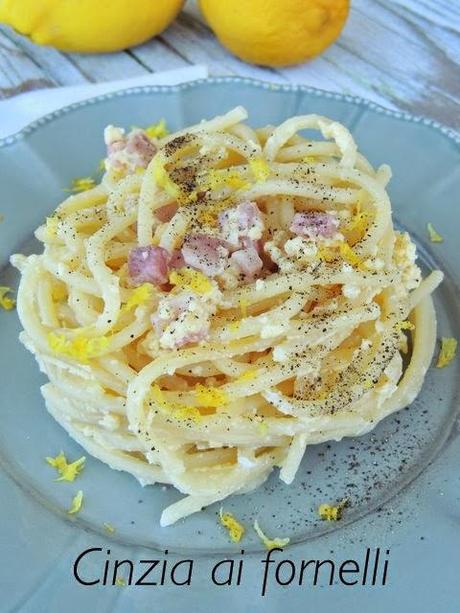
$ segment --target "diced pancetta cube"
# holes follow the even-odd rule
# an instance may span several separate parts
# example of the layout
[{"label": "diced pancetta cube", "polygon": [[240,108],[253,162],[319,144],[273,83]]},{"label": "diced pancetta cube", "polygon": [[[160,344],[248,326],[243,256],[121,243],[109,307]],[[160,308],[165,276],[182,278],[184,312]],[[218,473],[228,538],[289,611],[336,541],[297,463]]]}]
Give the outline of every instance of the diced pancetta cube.
[{"label": "diced pancetta cube", "polygon": [[129,275],[133,284],[138,285],[147,282],[158,285],[162,285],[168,281],[169,264],[171,256],[167,250],[161,247],[155,246],[148,246],[146,247],[138,247],[131,250],[128,257],[128,269]]},{"label": "diced pancetta cube", "polygon": [[208,277],[216,276],[224,271],[229,252],[222,240],[215,237],[204,234],[194,234],[186,237],[183,244],[181,251],[186,265],[200,271]]}]

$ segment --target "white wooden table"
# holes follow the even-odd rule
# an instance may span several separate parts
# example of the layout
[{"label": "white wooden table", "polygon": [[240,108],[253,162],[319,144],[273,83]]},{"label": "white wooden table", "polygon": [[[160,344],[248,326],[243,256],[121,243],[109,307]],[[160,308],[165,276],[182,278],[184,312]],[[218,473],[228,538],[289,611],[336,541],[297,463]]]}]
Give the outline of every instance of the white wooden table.
[{"label": "white wooden table", "polygon": [[182,14],[162,35],[141,46],[119,53],[103,55],[64,54],[49,48],[38,47],[6,27],[0,27],[0,99],[38,88],[120,79],[197,63],[207,64],[211,75],[243,75],[281,83],[293,82],[365,97],[390,108],[396,108],[431,117],[460,131],[460,0],[352,0],[352,11],[341,38],[321,56],[307,64],[283,69],[267,69],[242,63],[221,46],[205,23],[194,2],[189,0]]}]

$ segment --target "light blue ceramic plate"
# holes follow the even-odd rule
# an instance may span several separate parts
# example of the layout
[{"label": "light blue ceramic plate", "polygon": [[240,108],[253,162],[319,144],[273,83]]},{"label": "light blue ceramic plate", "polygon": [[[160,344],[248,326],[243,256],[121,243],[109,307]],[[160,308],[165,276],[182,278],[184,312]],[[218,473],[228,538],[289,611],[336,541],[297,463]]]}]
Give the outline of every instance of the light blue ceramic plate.
[{"label": "light blue ceramic plate", "polygon": [[[294,483],[288,488],[275,475],[255,493],[232,498],[224,505],[249,527],[257,516],[266,533],[290,536],[292,544],[283,555],[296,563],[305,558],[342,560],[363,557],[368,546],[390,550],[389,581],[385,587],[321,585],[277,587],[272,580],[266,597],[259,596],[263,554],[258,539],[250,529],[240,545],[245,548],[242,585],[218,589],[208,578],[210,565],[229,554],[239,554],[241,547],[230,543],[216,519],[217,504],[169,528],[159,528],[160,510],[180,496],[173,488],[142,487],[129,475],[116,472],[91,457],[77,484],[57,484],[43,457],[64,450],[71,459],[83,452],[47,414],[39,390],[42,378],[33,359],[16,341],[20,327],[14,312],[0,312],[1,425],[0,430],[0,552],[2,557],[0,611],[80,611],[84,605],[91,611],[213,611],[224,601],[239,611],[276,611],[285,606],[302,610],[351,611],[358,607],[376,612],[386,611],[397,596],[401,611],[431,612],[442,605],[446,613],[458,611],[460,531],[460,439],[458,435],[458,361],[445,370],[430,369],[420,397],[407,409],[385,420],[369,436],[309,448]],[[145,125],[164,117],[173,131],[241,104],[248,109],[252,126],[278,123],[294,114],[321,113],[347,124],[363,152],[376,165],[387,161],[395,172],[390,189],[396,223],[409,230],[418,244],[420,261],[425,270],[440,268],[447,277],[435,296],[440,336],[459,336],[460,139],[448,130],[427,120],[387,111],[366,101],[301,87],[275,86],[245,79],[219,78],[179,86],[140,88],[101,97],[72,106],[41,119],[17,135],[0,142],[0,211],[5,218],[0,226],[0,285],[16,285],[19,277],[7,263],[12,252],[33,252],[38,246],[32,238],[33,229],[55,208],[73,177],[93,174],[103,153],[102,131],[106,124]],[[85,560],[85,577],[100,577],[106,559],[195,559],[191,586],[180,588],[169,585],[144,587],[80,586],[72,576],[72,564],[79,553],[90,547],[102,547]],[[326,524],[317,519],[317,505],[349,497],[350,505],[342,522]],[[77,488],[85,491],[85,504],[81,513],[71,521],[65,511]],[[429,244],[425,230],[429,220],[445,238],[442,244]],[[117,528],[110,537],[103,529],[104,521]]]}]

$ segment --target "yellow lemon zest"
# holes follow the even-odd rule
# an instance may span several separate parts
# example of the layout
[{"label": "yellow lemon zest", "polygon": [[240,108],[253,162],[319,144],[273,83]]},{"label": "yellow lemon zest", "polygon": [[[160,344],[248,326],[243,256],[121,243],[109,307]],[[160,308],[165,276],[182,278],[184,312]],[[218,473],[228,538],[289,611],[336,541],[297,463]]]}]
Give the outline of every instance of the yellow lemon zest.
[{"label": "yellow lemon zest", "polygon": [[217,408],[223,406],[227,404],[229,399],[227,393],[223,390],[216,388],[203,386],[202,384],[196,384],[195,389],[195,395],[201,407],[210,407]]},{"label": "yellow lemon zest", "polygon": [[442,236],[437,232],[432,224],[433,223],[427,223],[427,229],[429,237],[431,242],[436,243],[440,243],[444,240]]},{"label": "yellow lemon zest", "polygon": [[66,481],[73,482],[83,469],[85,464],[86,458],[83,456],[77,460],[69,464],[62,450],[56,457],[46,457],[46,460],[49,465],[55,468],[60,476],[56,481]]},{"label": "yellow lemon zest", "polygon": [[203,185],[203,190],[217,190],[221,188],[226,187],[236,190],[248,188],[250,184],[241,174],[241,173],[235,170],[223,170],[219,171],[212,168],[207,175]]},{"label": "yellow lemon zest", "polygon": [[164,137],[169,134],[169,130],[167,129],[166,122],[163,117],[159,122],[150,125],[144,129],[145,132],[149,138],[156,138],[160,139]]},{"label": "yellow lemon zest", "polygon": [[234,542],[239,542],[244,534],[245,530],[244,526],[229,512],[223,512],[222,506],[219,512],[219,518],[221,525],[227,528],[229,535],[230,539]]},{"label": "yellow lemon zest", "polygon": [[121,577],[117,577],[115,581],[115,585],[119,587],[123,587],[126,586],[126,581],[125,579]]},{"label": "yellow lemon zest", "polygon": [[74,178],[71,183],[71,187],[63,190],[65,191],[72,192],[76,193],[86,191],[95,187],[96,183],[92,177],[84,177],[80,178]]},{"label": "yellow lemon zest", "polygon": [[115,533],[116,529],[115,528],[112,524],[108,522],[104,522],[103,525],[105,531],[111,534]]},{"label": "yellow lemon zest", "polygon": [[270,168],[266,160],[260,157],[249,160],[249,164],[250,168],[257,182],[261,183],[265,182],[268,178],[270,174]]},{"label": "yellow lemon zest", "polygon": [[318,514],[321,519],[327,521],[339,521],[342,517],[342,512],[344,508],[348,503],[348,499],[343,499],[338,505],[334,506],[327,504],[321,504],[318,508]]},{"label": "yellow lemon zest", "polygon": [[11,288],[4,286],[0,286],[0,307],[4,309],[5,310],[12,310],[17,302],[15,300],[5,295],[8,293],[12,293],[13,290]]},{"label": "yellow lemon zest", "polygon": [[332,249],[324,247],[320,247],[317,252],[317,256],[320,260],[328,263],[333,261],[333,260],[337,259],[337,253],[332,250]]},{"label": "yellow lemon zest", "polygon": [[55,216],[51,216],[46,218],[46,227],[47,235],[51,238],[53,238],[57,236],[57,231],[59,224],[59,219]]},{"label": "yellow lemon zest", "polygon": [[178,403],[168,402],[159,386],[156,383],[152,388],[151,395],[154,400],[162,409],[176,418],[181,420],[185,420],[189,419],[195,422],[199,422],[202,418],[202,415],[197,407],[182,405]]},{"label": "yellow lemon zest", "polygon": [[50,332],[47,338],[50,349],[59,354],[76,359],[82,362],[86,362],[90,359],[102,355],[108,347],[110,342],[109,338],[103,337],[88,338],[83,335],[78,335],[71,339],[67,338],[64,334]]},{"label": "yellow lemon zest", "polygon": [[290,541],[290,537],[282,538],[276,537],[272,539],[268,538],[264,533],[260,527],[257,520],[255,520],[253,525],[254,529],[266,548],[269,550],[276,548],[284,548]]},{"label": "yellow lemon zest", "polygon": [[394,328],[397,330],[413,330],[415,329],[415,325],[411,322],[407,320],[405,320],[395,324]]},{"label": "yellow lemon zest", "polygon": [[359,269],[363,269],[364,266],[362,260],[348,244],[346,241],[340,243],[339,251],[340,249],[340,254],[344,260],[352,266]]},{"label": "yellow lemon zest", "polygon": [[244,298],[240,298],[239,303],[240,308],[242,317],[245,318],[249,315],[248,314],[247,308],[249,304],[249,302]]},{"label": "yellow lemon zest", "polygon": [[64,284],[59,283],[59,284],[54,285],[51,291],[52,298],[56,301],[60,301],[66,298],[68,294],[66,288]]},{"label": "yellow lemon zest", "polygon": [[440,351],[436,365],[437,368],[444,368],[455,358],[457,349],[457,340],[452,337],[442,337],[441,342],[441,347]]},{"label": "yellow lemon zest", "polygon": [[125,311],[129,311],[136,307],[144,304],[148,302],[152,299],[153,295],[153,285],[149,283],[145,283],[134,289],[127,302],[123,305],[122,310]]},{"label": "yellow lemon zest", "polygon": [[240,375],[238,377],[235,381],[238,382],[243,382],[250,381],[257,377],[258,369],[248,369]]},{"label": "yellow lemon zest", "polygon": [[230,205],[228,201],[225,199],[219,202],[212,203],[203,207],[202,208],[198,216],[198,221],[202,224],[213,227],[217,226],[219,214],[228,208]]},{"label": "yellow lemon zest", "polygon": [[169,195],[178,200],[180,196],[180,190],[178,186],[173,182],[168,173],[165,167],[163,159],[160,155],[156,155],[153,161],[153,174],[156,184],[167,192]]},{"label": "yellow lemon zest", "polygon": [[204,295],[212,291],[213,287],[212,283],[204,274],[199,271],[194,270],[190,268],[182,268],[177,270],[172,271],[169,276],[169,282],[173,285],[181,289],[186,289],[191,290],[201,295]]},{"label": "yellow lemon zest", "polygon": [[78,513],[81,509],[83,500],[83,494],[82,490],[79,490],[75,496],[73,497],[70,508],[67,512],[69,514],[74,514]]},{"label": "yellow lemon zest", "polygon": [[266,421],[262,421],[258,424],[257,428],[259,432],[262,436],[264,436],[268,433],[269,429],[269,427]]}]

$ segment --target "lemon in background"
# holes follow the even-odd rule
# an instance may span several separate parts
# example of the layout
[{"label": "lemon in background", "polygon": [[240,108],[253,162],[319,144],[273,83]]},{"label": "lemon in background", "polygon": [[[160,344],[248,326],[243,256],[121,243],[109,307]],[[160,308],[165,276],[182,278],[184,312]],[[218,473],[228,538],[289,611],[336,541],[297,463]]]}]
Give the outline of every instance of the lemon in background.
[{"label": "lemon in background", "polygon": [[237,56],[247,62],[270,66],[284,66],[302,62],[319,54],[338,37],[345,23],[349,10],[349,0],[199,0],[201,9],[208,23],[222,44]]},{"label": "lemon in background", "polygon": [[175,18],[182,6],[184,0],[0,0],[0,22],[8,24],[20,33],[29,37],[34,43],[52,46],[60,50],[78,52],[107,52],[121,50],[144,42],[164,30]]}]

